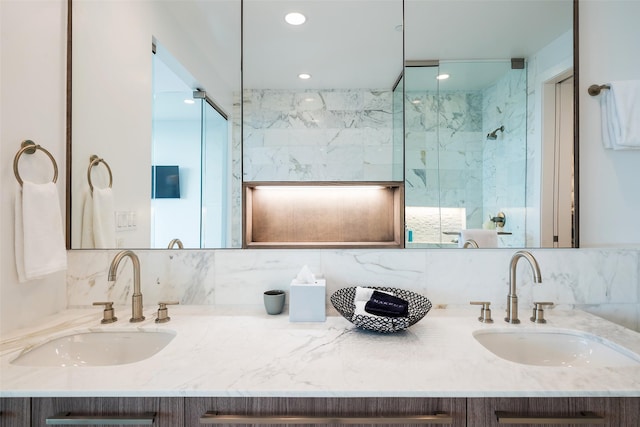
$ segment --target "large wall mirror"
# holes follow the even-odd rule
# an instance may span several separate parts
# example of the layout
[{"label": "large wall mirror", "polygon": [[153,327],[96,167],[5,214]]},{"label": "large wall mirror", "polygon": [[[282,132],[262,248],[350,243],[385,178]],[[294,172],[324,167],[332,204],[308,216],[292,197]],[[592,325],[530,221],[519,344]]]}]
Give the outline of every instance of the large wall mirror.
[{"label": "large wall mirror", "polygon": [[[461,231],[499,227],[499,247],[547,247],[574,246],[576,208],[574,190],[573,0],[494,1],[394,0],[289,1],[285,0],[101,1],[72,0],[72,62],[69,241],[72,248],[165,248],[179,240],[185,248],[242,247],[242,183],[272,181],[392,181],[405,183],[406,247],[457,247]],[[287,12],[302,12],[307,20],[300,26],[285,22]],[[105,224],[116,232],[103,233]]]}]

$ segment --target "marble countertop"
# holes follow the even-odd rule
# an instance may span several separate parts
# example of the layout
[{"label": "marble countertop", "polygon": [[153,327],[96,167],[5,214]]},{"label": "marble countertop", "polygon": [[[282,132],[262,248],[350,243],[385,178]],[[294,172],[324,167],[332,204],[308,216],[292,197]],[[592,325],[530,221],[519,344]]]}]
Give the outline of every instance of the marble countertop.
[{"label": "marble countertop", "polygon": [[[495,324],[483,324],[477,321],[478,307],[434,309],[421,321],[407,330],[396,334],[380,334],[359,330],[338,315],[330,315],[324,323],[290,323],[287,315],[268,316],[261,307],[170,306],[171,322],[159,325],[154,323],[155,309],[145,310],[146,321],[134,324],[128,322],[129,307],[117,307],[118,322],[108,325],[100,325],[101,309],[74,309],[46,318],[40,326],[18,331],[3,337],[0,343],[0,397],[89,396],[212,396],[353,397],[436,397],[640,396],[640,367],[592,368],[539,367],[514,363],[499,358],[487,350],[472,337],[473,331],[484,329],[567,329],[590,332],[640,354],[640,334],[579,310],[545,310],[548,324],[534,324],[525,319],[521,325],[509,325],[494,311]],[[90,330],[111,331],[136,330],[173,330],[177,335],[163,350],[146,360],[126,365],[99,367],[27,367],[10,364],[24,349],[57,337]]]}]

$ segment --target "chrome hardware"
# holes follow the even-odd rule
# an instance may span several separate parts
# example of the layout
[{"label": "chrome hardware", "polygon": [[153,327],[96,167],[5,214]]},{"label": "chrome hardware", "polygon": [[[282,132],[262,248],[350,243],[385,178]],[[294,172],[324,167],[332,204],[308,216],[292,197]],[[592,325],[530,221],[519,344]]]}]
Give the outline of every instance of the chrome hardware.
[{"label": "chrome hardware", "polygon": [[285,424],[324,425],[336,424],[340,425],[361,424],[371,425],[386,424],[427,424],[431,425],[436,424],[449,425],[453,424],[453,417],[447,413],[441,412],[437,412],[432,415],[399,416],[374,416],[370,417],[362,416],[358,417],[340,416],[287,416],[267,415],[261,416],[239,415],[229,415],[219,414],[215,411],[209,411],[200,417],[200,424],[243,424],[262,425]]},{"label": "chrome hardware", "polygon": [[87,172],[87,178],[91,193],[93,193],[94,188],[91,177],[91,172],[93,167],[101,163],[105,166],[108,172],[109,178],[109,183],[108,187],[112,189],[113,181],[113,177],[111,169],[107,162],[103,159],[94,154],[90,156],[90,161],[89,166]]},{"label": "chrome hardware", "polygon": [[606,90],[610,89],[610,86],[605,84],[601,85],[597,85],[595,84],[588,87],[588,94],[592,96],[596,96],[600,94],[602,90]]},{"label": "chrome hardware", "polygon": [[530,318],[531,322],[543,324],[547,322],[544,318],[544,312],[543,307],[546,306],[552,306],[555,304],[552,302],[534,302],[533,314]]},{"label": "chrome hardware", "polygon": [[118,320],[115,314],[113,306],[113,302],[93,302],[93,306],[97,306],[104,305],[103,315],[103,319],[101,321],[102,324],[112,323]]},{"label": "chrome hardware", "polygon": [[483,323],[493,323],[491,316],[490,302],[486,301],[473,301],[469,303],[472,305],[481,305],[481,313],[479,318],[478,316],[478,320]]},{"label": "chrome hardware", "polygon": [[516,324],[520,323],[518,316],[518,298],[516,292],[516,265],[520,258],[523,258],[527,260],[533,272],[533,278],[535,283],[540,283],[542,282],[540,270],[539,266],[534,256],[529,251],[518,251],[511,258],[509,269],[510,273],[509,286],[509,293],[507,299],[507,307],[505,321],[509,323]]},{"label": "chrome hardware", "polygon": [[526,425],[541,424],[568,425],[582,424],[597,425],[603,425],[607,423],[605,417],[596,415],[594,412],[588,411],[581,411],[578,415],[560,416],[551,416],[547,417],[539,416],[521,415],[509,412],[501,411],[496,411],[495,414],[497,418],[498,424],[528,424]]},{"label": "chrome hardware", "polygon": [[166,302],[159,302],[159,307],[157,311],[157,317],[155,321],[157,323],[164,323],[169,322],[171,318],[168,316],[168,312],[167,305],[175,305],[179,304],[179,301],[170,301]]},{"label": "chrome hardware", "polygon": [[46,418],[46,425],[114,425],[118,426],[125,425],[153,425],[156,414],[155,412],[146,412],[141,415],[111,416],[74,415],[70,412],[63,412],[57,414],[54,416]]},{"label": "chrome hardware", "polygon": [[167,248],[170,249],[171,249],[175,246],[176,246],[180,249],[182,249],[184,248],[183,244],[181,240],[177,238],[175,238],[170,241]]},{"label": "chrome hardware", "polygon": [[506,222],[506,216],[504,212],[499,212],[496,216],[491,218],[490,220],[495,224],[496,228],[502,228],[505,226]]},{"label": "chrome hardware", "polygon": [[23,185],[23,181],[19,173],[18,166],[19,160],[23,153],[32,154],[39,150],[46,154],[51,161],[53,165],[54,172],[52,182],[55,183],[57,182],[58,172],[58,167],[56,162],[54,158],[48,150],[37,144],[31,140],[25,140],[21,142],[21,147],[16,154],[14,158],[13,165],[14,174],[16,179],[21,186]]},{"label": "chrome hardware", "polygon": [[132,260],[133,272],[134,291],[132,297],[132,317],[129,322],[140,322],[144,320],[142,298],[140,280],[140,264],[139,259],[135,253],[130,250],[123,250],[116,255],[112,261],[109,269],[108,278],[109,281],[115,281],[118,265],[124,257],[128,257]]},{"label": "chrome hardware", "polygon": [[465,241],[463,245],[463,248],[469,248],[467,247],[475,248],[479,248],[479,247],[476,241],[472,239],[469,239]]}]

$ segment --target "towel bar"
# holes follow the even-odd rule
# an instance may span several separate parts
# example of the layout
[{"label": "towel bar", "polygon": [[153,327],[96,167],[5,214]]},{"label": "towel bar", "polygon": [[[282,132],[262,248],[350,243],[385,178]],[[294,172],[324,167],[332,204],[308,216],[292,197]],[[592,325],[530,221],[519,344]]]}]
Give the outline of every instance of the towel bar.
[{"label": "towel bar", "polygon": [[16,154],[14,158],[13,165],[14,174],[18,182],[22,187],[23,181],[20,176],[18,168],[18,164],[20,156],[24,153],[31,154],[35,153],[36,150],[40,150],[46,154],[52,162],[54,169],[53,183],[56,183],[58,175],[58,169],[57,164],[54,158],[48,150],[37,144],[31,140],[24,140],[21,144],[21,148]]},{"label": "towel bar", "polygon": [[92,155],[90,158],[90,163],[87,172],[87,176],[90,189],[92,193],[94,188],[92,182],[91,175],[91,171],[94,166],[100,163],[103,163],[107,169],[109,174],[109,184],[108,188],[112,188],[113,178],[111,169],[106,161],[102,158],[100,158],[96,155]]},{"label": "towel bar", "polygon": [[610,89],[610,85],[594,85],[596,84],[589,86],[588,91],[589,95],[594,96],[598,96],[601,92],[601,90],[606,90]]}]

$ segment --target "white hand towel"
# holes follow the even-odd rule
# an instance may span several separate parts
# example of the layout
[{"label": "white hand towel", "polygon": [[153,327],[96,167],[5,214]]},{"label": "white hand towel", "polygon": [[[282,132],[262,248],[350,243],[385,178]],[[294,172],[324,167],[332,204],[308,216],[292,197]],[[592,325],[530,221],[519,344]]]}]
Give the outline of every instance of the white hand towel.
[{"label": "white hand towel", "polygon": [[617,150],[632,149],[640,149],[640,80],[630,81],[615,81],[607,84],[611,89],[602,91],[601,96],[602,132],[603,143],[606,148]]},{"label": "white hand towel", "polygon": [[37,279],[54,272],[66,270],[67,266],[67,258],[57,186],[52,182],[44,184],[35,184],[24,180],[22,188],[17,190],[15,204],[15,253],[18,276],[20,282]]},{"label": "white hand towel", "polygon": [[115,214],[113,193],[111,188],[94,188],[93,193],[93,235],[96,248],[116,248],[115,229]]},{"label": "white hand towel", "polygon": [[462,248],[467,240],[474,240],[477,244],[479,248],[495,248],[498,246],[497,231],[495,230],[473,229],[464,229],[466,230],[461,230],[460,235],[458,242],[458,247]]},{"label": "white hand towel", "polygon": [[81,228],[81,248],[86,248],[88,249],[95,248],[95,245],[93,233],[93,198],[90,191],[87,191],[84,197],[83,212]]}]

